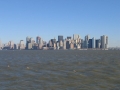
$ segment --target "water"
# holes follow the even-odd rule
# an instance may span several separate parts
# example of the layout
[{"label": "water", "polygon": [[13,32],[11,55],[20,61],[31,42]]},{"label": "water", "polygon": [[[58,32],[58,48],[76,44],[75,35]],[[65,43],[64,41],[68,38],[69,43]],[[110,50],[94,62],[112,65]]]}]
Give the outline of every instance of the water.
[{"label": "water", "polygon": [[25,51],[19,50],[21,51],[0,51],[0,90],[120,90],[120,51],[105,51],[95,50],[91,51],[68,50],[58,50],[60,51],[54,50],[43,51],[35,50],[23,50]]}]

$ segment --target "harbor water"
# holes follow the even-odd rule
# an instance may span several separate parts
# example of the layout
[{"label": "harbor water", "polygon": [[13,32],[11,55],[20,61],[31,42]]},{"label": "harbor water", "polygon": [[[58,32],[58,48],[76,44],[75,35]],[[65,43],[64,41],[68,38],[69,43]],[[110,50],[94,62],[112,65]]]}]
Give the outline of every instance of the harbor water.
[{"label": "harbor water", "polygon": [[120,51],[100,50],[13,50],[15,51],[9,50],[5,50],[7,51],[0,51],[0,90],[120,90]]}]

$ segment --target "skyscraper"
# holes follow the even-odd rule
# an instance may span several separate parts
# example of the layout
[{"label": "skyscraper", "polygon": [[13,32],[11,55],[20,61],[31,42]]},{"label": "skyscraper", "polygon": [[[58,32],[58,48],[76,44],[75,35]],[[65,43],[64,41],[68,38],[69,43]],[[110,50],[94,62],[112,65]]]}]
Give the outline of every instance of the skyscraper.
[{"label": "skyscraper", "polygon": [[52,47],[54,47],[54,43],[56,43],[56,39],[54,38],[55,39],[51,39],[52,45]]},{"label": "skyscraper", "polygon": [[30,37],[27,36],[26,39],[26,49],[28,49],[28,43],[30,43]]},{"label": "skyscraper", "polygon": [[13,41],[9,41],[9,47],[10,49],[14,49],[14,42]]},{"label": "skyscraper", "polygon": [[70,49],[70,41],[66,41],[66,49]]},{"label": "skyscraper", "polygon": [[56,45],[57,47],[58,50],[60,48],[58,40]]},{"label": "skyscraper", "polygon": [[89,39],[88,44],[88,48],[92,48],[92,39]]},{"label": "skyscraper", "polygon": [[64,40],[63,43],[63,48],[65,51],[66,47],[66,40]]},{"label": "skyscraper", "polygon": [[52,42],[53,41],[49,40],[49,47],[52,47],[53,45],[52,46]]},{"label": "skyscraper", "polygon": [[40,39],[41,39],[38,35],[36,38],[36,43],[39,44],[40,43]]},{"label": "skyscraper", "polygon": [[68,41],[70,39],[72,39],[71,36],[67,36]]},{"label": "skyscraper", "polygon": [[95,38],[93,36],[92,41],[92,48],[95,48]]},{"label": "skyscraper", "polygon": [[64,41],[60,40],[59,45],[61,47],[63,47],[63,42]]},{"label": "skyscraper", "polygon": [[88,48],[88,42],[90,37],[88,36],[90,35],[86,35],[85,37],[84,46],[86,48]]},{"label": "skyscraper", "polygon": [[100,43],[101,43],[100,39],[97,39],[95,43],[96,43],[96,48],[100,48]]},{"label": "skyscraper", "polygon": [[58,37],[58,42],[63,41],[63,37],[64,36],[60,35]]},{"label": "skyscraper", "polygon": [[81,39],[81,48],[84,48],[84,41],[85,40]]},{"label": "skyscraper", "polygon": [[40,38],[38,46],[39,49],[42,49],[43,45],[43,41],[42,38]]},{"label": "skyscraper", "polygon": [[108,36],[103,35],[102,37],[101,35],[101,48],[106,49],[108,48]]},{"label": "skyscraper", "polygon": [[25,49],[25,45],[23,40],[20,40],[19,49],[22,50],[20,49]]},{"label": "skyscraper", "polygon": [[73,40],[76,40],[81,37],[77,34],[73,34]]}]

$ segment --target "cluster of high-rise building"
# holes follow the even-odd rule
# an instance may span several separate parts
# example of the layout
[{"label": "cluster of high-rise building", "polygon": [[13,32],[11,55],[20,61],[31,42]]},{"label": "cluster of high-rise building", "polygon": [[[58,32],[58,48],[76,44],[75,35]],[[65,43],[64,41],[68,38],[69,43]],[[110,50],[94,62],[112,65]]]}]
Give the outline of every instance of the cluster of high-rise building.
[{"label": "cluster of high-rise building", "polygon": [[83,49],[87,50],[85,49],[89,50],[87,49],[99,50],[97,49],[102,50],[100,49],[104,50],[102,49],[107,50],[108,48],[108,36],[103,35],[103,36],[100,37],[100,39],[90,38],[89,34],[88,36],[87,34],[84,39],[80,38],[81,37],[77,34],[73,34],[73,37],[69,36],[68,37],[64,39],[62,35],[60,35],[58,36],[58,40],[54,39],[56,38],[50,39],[48,43],[46,42],[39,36],[36,37],[36,41],[31,37],[26,37],[26,43],[22,40],[20,40],[19,44],[14,44],[14,42],[12,41],[7,42],[9,43],[3,44],[2,43],[0,39],[0,49],[11,49],[9,50],[18,49],[22,50],[26,49],[29,50],[33,49],[40,50],[57,50],[61,49],[65,50],[67,49],[71,49],[75,50],[73,49],[83,50],[81,49],[85,50]]}]

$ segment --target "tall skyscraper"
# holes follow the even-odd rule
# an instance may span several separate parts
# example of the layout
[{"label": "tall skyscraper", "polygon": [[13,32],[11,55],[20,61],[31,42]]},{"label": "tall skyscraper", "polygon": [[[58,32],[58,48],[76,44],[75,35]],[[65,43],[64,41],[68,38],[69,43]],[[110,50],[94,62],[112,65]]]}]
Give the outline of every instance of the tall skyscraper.
[{"label": "tall skyscraper", "polygon": [[52,45],[52,41],[50,39],[49,43],[49,47],[50,47],[54,46]]},{"label": "tall skyscraper", "polygon": [[31,45],[34,45],[35,41],[32,37],[31,37],[29,42],[33,44]]},{"label": "tall skyscraper", "polygon": [[97,39],[95,43],[96,43],[96,48],[100,48],[101,41],[99,40],[101,39]]},{"label": "tall skyscraper", "polygon": [[30,43],[30,37],[27,36],[26,39],[26,49],[28,49],[28,43]]},{"label": "tall skyscraper", "polygon": [[[30,38],[31,37],[26,37],[26,49],[32,49],[33,49],[35,42],[35,41],[32,37]],[[32,48],[31,47],[32,44]],[[30,48],[28,48],[28,47],[29,47]]]},{"label": "tall skyscraper", "polygon": [[63,47],[63,42],[64,41],[60,40],[59,45],[61,47]]},{"label": "tall skyscraper", "polygon": [[39,44],[40,43],[40,39],[41,39],[38,35],[36,38],[36,43]]},{"label": "tall skyscraper", "polygon": [[88,42],[90,37],[88,36],[90,35],[86,35],[85,37],[84,46],[86,48],[88,48]]},{"label": "tall skyscraper", "polygon": [[64,36],[60,35],[58,37],[58,42],[63,41],[63,37]]},{"label": "tall skyscraper", "polygon": [[91,36],[87,35],[85,37],[85,41],[89,41],[90,37]]},{"label": "tall skyscraper", "polygon": [[8,44],[10,49],[14,49],[14,42],[13,41],[9,41],[9,43]]},{"label": "tall skyscraper", "polygon": [[70,49],[74,49],[74,43],[71,42],[70,45]]},{"label": "tall skyscraper", "polygon": [[22,50],[20,49],[25,49],[25,45],[23,40],[20,40],[19,49]]},{"label": "tall skyscraper", "polygon": [[34,49],[32,47],[32,43],[28,43],[28,49]]},{"label": "tall skyscraper", "polygon": [[84,41],[85,40],[81,39],[81,48],[84,48]]},{"label": "tall skyscraper", "polygon": [[67,36],[68,41],[70,39],[72,39],[71,36]]},{"label": "tall skyscraper", "polygon": [[57,47],[58,50],[60,48],[58,40],[56,45]]},{"label": "tall skyscraper", "polygon": [[43,42],[42,38],[40,38],[38,46],[39,49],[42,49],[43,47]]},{"label": "tall skyscraper", "polygon": [[92,41],[92,48],[96,48],[95,45],[95,38],[93,36]]},{"label": "tall skyscraper", "polygon": [[101,48],[106,49],[108,48],[108,36],[103,35],[102,37],[101,35]]},{"label": "tall skyscraper", "polygon": [[51,39],[52,45],[52,47],[54,47],[54,43],[56,43],[56,39],[54,38],[55,39]]},{"label": "tall skyscraper", "polygon": [[70,49],[70,41],[66,41],[66,49]]},{"label": "tall skyscraper", "polygon": [[15,50],[18,49],[18,45],[20,44],[16,45],[18,44],[14,44],[14,48]]},{"label": "tall skyscraper", "polygon": [[77,34],[73,34],[73,40],[76,40],[81,37]]},{"label": "tall skyscraper", "polygon": [[92,48],[92,39],[89,39],[88,44],[88,48]]},{"label": "tall skyscraper", "polygon": [[63,48],[65,51],[66,47],[66,40],[64,40],[63,43]]}]

